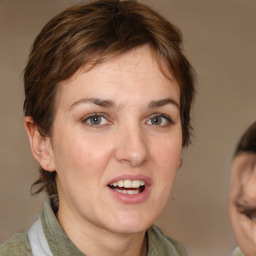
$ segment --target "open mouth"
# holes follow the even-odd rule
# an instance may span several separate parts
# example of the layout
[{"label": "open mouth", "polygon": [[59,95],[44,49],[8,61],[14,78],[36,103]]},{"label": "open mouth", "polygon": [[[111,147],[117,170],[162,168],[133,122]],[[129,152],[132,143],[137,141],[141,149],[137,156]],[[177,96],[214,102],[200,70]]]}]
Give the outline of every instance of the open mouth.
[{"label": "open mouth", "polygon": [[108,185],[108,187],[116,191],[117,192],[124,194],[132,195],[141,193],[145,190],[145,186],[146,186],[145,182],[141,180],[120,180],[118,181]]}]

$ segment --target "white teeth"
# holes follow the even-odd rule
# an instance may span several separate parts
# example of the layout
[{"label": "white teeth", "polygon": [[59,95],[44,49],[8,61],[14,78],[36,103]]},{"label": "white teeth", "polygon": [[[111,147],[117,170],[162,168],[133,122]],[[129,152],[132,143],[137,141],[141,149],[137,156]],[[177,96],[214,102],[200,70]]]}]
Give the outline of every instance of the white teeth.
[{"label": "white teeth", "polygon": [[131,188],[132,186],[132,181],[130,180],[124,180],[124,187],[127,188]]},{"label": "white teeth", "polygon": [[118,186],[119,187],[123,187],[124,186],[124,182],[125,181],[121,180],[117,182]]},{"label": "white teeth", "polygon": [[140,181],[139,180],[135,180],[133,181],[132,182],[132,188],[139,188],[140,186]]},{"label": "white teeth", "polygon": [[117,186],[121,188],[123,187],[128,188],[139,188],[141,186],[145,186],[145,182],[140,180],[120,180],[117,182],[113,182],[115,183],[111,184],[112,186],[117,187]]},{"label": "white teeth", "polygon": [[137,194],[140,192],[137,190],[123,190],[115,189],[116,191],[120,193],[132,195],[133,194]]},{"label": "white teeth", "polygon": [[137,190],[128,190],[128,194],[132,195],[133,194],[138,194],[140,192]]},{"label": "white teeth", "polygon": [[[145,186],[145,182],[141,180],[120,180],[111,184],[111,188],[120,193],[132,195],[140,193],[142,191],[139,189],[141,186]],[[131,188],[131,190],[128,189]],[[122,189],[123,188],[125,189]]]},{"label": "white teeth", "polygon": [[144,186],[145,184],[145,182],[143,181],[138,181],[140,182],[140,186]]}]

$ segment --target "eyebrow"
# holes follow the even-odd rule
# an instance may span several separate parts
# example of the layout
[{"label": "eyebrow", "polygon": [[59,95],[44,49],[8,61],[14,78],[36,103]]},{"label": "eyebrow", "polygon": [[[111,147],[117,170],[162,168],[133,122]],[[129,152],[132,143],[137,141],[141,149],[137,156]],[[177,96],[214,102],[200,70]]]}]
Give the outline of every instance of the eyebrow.
[{"label": "eyebrow", "polygon": [[[83,98],[75,102],[70,106],[68,110],[70,111],[71,110],[76,106],[82,104],[94,104],[101,107],[110,108],[116,107],[116,105],[113,101],[96,98]],[[171,98],[168,98],[159,100],[153,101],[151,101],[148,105],[148,107],[149,109],[162,107],[168,104],[171,104],[175,106],[179,109],[180,109],[180,105],[173,99]]]},{"label": "eyebrow", "polygon": [[115,106],[115,103],[113,101],[109,100],[105,100],[97,98],[83,98],[73,103],[69,108],[70,111],[72,109],[76,106],[82,104],[94,104],[101,107],[110,108]]},{"label": "eyebrow", "polygon": [[175,100],[171,98],[165,98],[167,99],[163,99],[155,101],[150,102],[149,107],[150,108],[156,108],[164,106],[168,104],[172,104],[176,106],[179,110],[180,109],[180,105]]}]

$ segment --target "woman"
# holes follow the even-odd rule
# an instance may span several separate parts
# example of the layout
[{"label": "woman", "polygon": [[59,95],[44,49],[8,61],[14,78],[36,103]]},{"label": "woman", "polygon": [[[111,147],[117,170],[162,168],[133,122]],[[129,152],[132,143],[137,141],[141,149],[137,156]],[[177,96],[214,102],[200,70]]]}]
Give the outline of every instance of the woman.
[{"label": "woman", "polygon": [[181,46],[182,41],[180,31],[148,7],[135,1],[99,0],[86,4],[72,7],[64,11],[49,21],[35,40],[24,75],[25,93],[24,109],[25,113],[24,123],[30,142],[33,155],[40,165],[40,179],[33,184],[39,186],[37,192],[45,190],[49,196],[38,221],[34,223],[27,234],[17,234],[5,243],[0,249],[1,255],[161,255],[186,255],[186,249],[175,240],[165,237],[153,223],[163,210],[170,195],[176,172],[182,164],[181,157],[181,149],[190,143],[190,110],[194,95],[194,83],[192,67],[182,53]]},{"label": "woman", "polygon": [[256,256],[256,231],[255,227],[256,215],[256,122],[254,122],[246,131],[240,140],[235,153],[232,163],[230,188],[229,195],[229,203],[228,207],[230,220],[233,231],[239,247],[233,254],[235,256]]}]

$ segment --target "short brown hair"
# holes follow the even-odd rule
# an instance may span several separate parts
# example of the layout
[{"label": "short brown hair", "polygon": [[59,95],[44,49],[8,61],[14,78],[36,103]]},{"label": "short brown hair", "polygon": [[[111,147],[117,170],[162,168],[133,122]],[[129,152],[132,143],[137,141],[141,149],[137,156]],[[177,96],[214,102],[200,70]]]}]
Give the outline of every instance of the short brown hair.
[{"label": "short brown hair", "polygon": [[[69,78],[84,65],[89,64],[91,68],[104,61],[135,48],[146,44],[151,46],[160,62],[164,62],[177,81],[180,87],[180,105],[183,141],[183,146],[187,146],[190,142],[191,127],[190,118],[191,105],[194,98],[194,70],[182,52],[182,35],[178,29],[149,7],[136,1],[130,0],[98,0],[89,3],[70,7],[59,14],[47,23],[35,40],[24,75],[25,98],[24,107],[25,115],[32,117],[42,136],[51,136],[51,130],[55,112],[55,97],[59,82]],[[55,173],[48,172],[40,168],[40,178],[33,185],[40,185],[39,192],[45,189],[49,195],[56,193]]]},{"label": "short brown hair", "polygon": [[246,131],[241,138],[239,142],[235,151],[234,157],[235,157],[240,153],[256,153],[256,120]]}]

